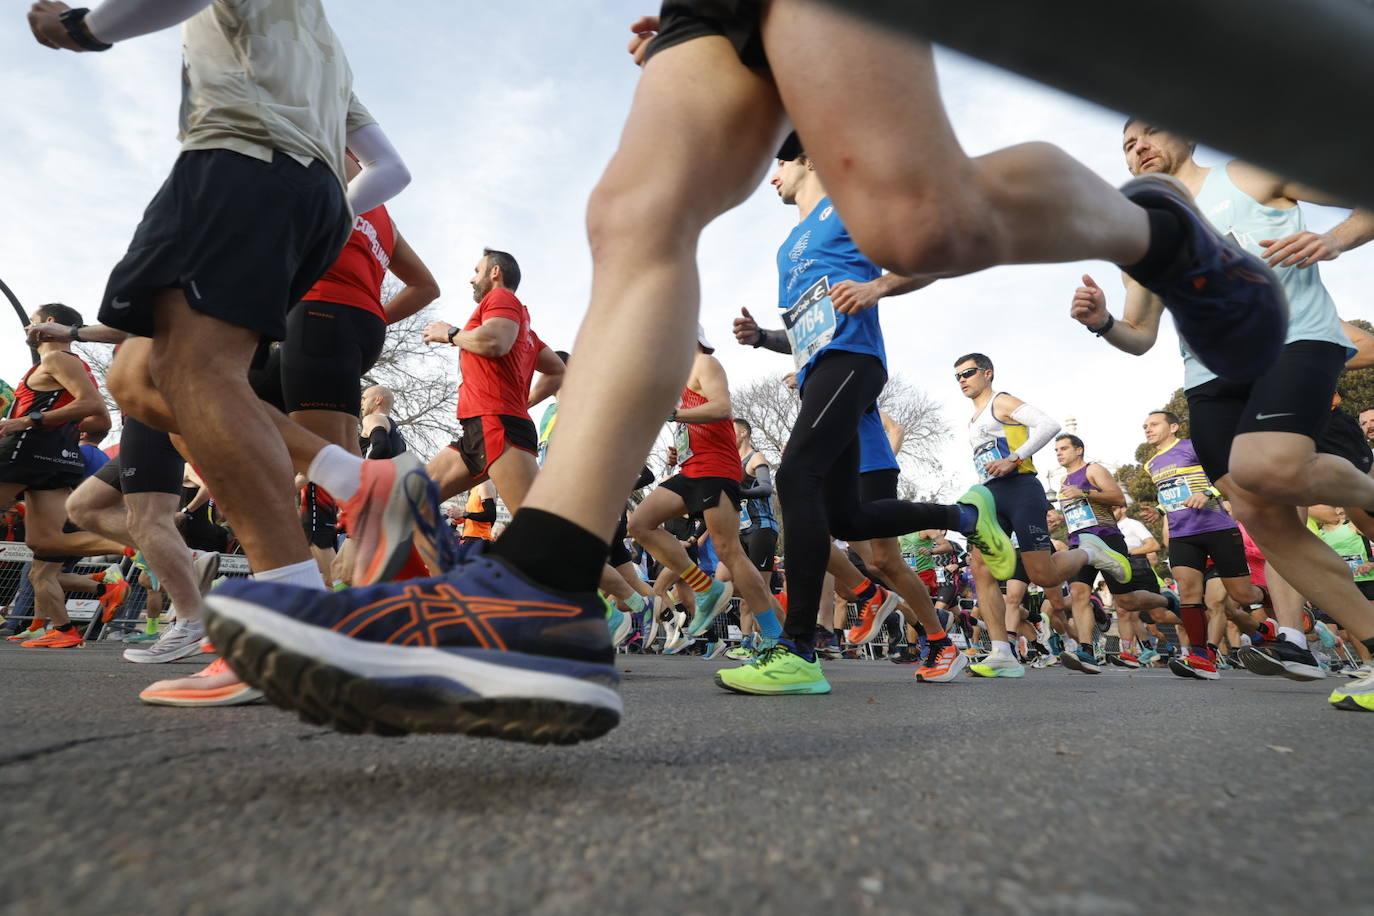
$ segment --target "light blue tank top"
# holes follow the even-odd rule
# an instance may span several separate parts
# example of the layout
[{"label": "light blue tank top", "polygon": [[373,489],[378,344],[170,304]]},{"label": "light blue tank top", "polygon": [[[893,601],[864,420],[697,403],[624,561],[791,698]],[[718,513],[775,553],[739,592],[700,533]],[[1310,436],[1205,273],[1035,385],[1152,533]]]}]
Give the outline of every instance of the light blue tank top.
[{"label": "light blue tank top", "polygon": [[[1230,234],[1247,252],[1263,256],[1261,241],[1282,238],[1306,229],[1301,207],[1279,209],[1262,205],[1236,186],[1229,177],[1229,162],[1210,170],[1196,199],[1199,209],[1221,234]],[[1282,267],[1274,269],[1289,300],[1290,314],[1287,343],[1303,340],[1329,342],[1347,347],[1347,359],[1355,353],[1341,325],[1335,304],[1320,279],[1319,266],[1306,268]],[[1216,378],[1181,342],[1185,365],[1185,388],[1190,388]]]}]

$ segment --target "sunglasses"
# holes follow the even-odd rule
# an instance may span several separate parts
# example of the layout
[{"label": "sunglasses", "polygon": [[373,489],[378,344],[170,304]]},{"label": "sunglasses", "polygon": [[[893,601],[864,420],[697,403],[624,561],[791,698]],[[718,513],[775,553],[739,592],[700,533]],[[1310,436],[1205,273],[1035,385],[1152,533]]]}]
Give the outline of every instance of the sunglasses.
[{"label": "sunglasses", "polygon": [[955,373],[956,380],[962,380],[970,378],[981,370],[977,367],[973,367]]}]

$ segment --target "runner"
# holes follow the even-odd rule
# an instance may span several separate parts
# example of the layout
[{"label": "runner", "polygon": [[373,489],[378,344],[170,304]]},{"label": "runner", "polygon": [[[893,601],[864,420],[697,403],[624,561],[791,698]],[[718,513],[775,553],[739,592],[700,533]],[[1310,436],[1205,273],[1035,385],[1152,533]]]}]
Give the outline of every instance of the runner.
[{"label": "runner", "polygon": [[[1117,506],[1112,509],[1117,527],[1125,541],[1132,568],[1132,583],[1138,588],[1149,589],[1148,583],[1153,582],[1159,594],[1172,604],[1178,598],[1173,592],[1163,587],[1153,564],[1162,548],[1158,541],[1144,524],[1128,515],[1126,506]],[[1153,619],[1153,615],[1136,612],[1123,612],[1118,608],[1118,627],[1121,638],[1120,650],[1116,656],[1109,656],[1109,660],[1124,667],[1132,668],[1151,665],[1160,655],[1150,644],[1145,622]]]},{"label": "runner", "polygon": [[495,486],[489,480],[469,488],[465,507],[461,516],[463,522],[461,538],[462,543],[488,545],[493,539],[492,530],[497,518],[496,498],[497,494]]},{"label": "runner", "polygon": [[364,458],[371,459],[390,458],[408,451],[408,445],[397,423],[391,415],[394,409],[394,394],[390,388],[382,385],[373,385],[363,391],[361,405],[362,420],[359,447]]},{"label": "runner", "polygon": [[[773,508],[774,493],[771,464],[752,442],[752,427],[748,420],[736,416],[733,421],[742,474],[741,495],[745,501],[740,517],[740,541],[751,563],[770,583],[775,569],[774,557],[779,537],[778,521]],[[750,658],[770,648],[776,637],[755,636],[754,609],[743,599],[740,605],[740,629],[743,635],[742,648],[746,654],[742,657]],[[742,656],[732,655],[735,649],[726,654],[734,659]]]},{"label": "runner", "polygon": [[[1066,261],[1097,256],[1126,266],[1163,295],[1212,364],[1227,375],[1252,377],[1266,368],[1282,338],[1283,302],[1263,265],[1221,242],[1193,217],[1172,185],[1154,178],[1132,183],[1122,195],[1052,146],[1030,144],[972,159],[963,154],[939,102],[931,49],[823,4],[731,5],[673,0],[660,16],[636,21],[630,53],[646,64],[617,154],[590,198],[588,218],[594,273],[592,301],[576,346],[580,363],[570,376],[559,415],[580,433],[551,448],[548,465],[489,557],[452,572],[445,584],[521,607],[525,617],[507,620],[510,675],[528,684],[529,655],[550,670],[587,657],[552,635],[544,606],[553,602],[595,617],[599,601],[594,592],[622,503],[691,365],[690,339],[699,304],[694,251],[703,227],[752,193],[790,118],[802,135],[815,134],[822,179],[833,183],[836,209],[855,222],[857,245],[879,264],[909,276],[965,274],[1001,263]],[[613,691],[571,690],[583,683],[615,683],[604,646],[595,668],[546,683],[553,702],[532,704],[541,688],[526,688],[519,699],[503,698],[502,677],[428,708],[424,727],[487,728],[495,716],[505,737],[526,739],[553,731],[570,741],[598,736],[619,722],[620,703]],[[268,621],[313,617],[313,609],[334,599],[237,584],[218,611],[229,631],[285,632]],[[238,662],[249,677],[263,681],[277,651],[336,667],[343,653],[309,648],[303,640],[272,636],[269,650]],[[382,643],[405,618],[400,613],[368,633],[357,655],[390,654]],[[334,695],[321,707],[329,715],[353,715],[348,702]],[[380,681],[354,659],[343,677]],[[471,637],[444,631],[450,649],[472,648]],[[495,569],[518,569],[523,577],[487,578]],[[944,519],[911,525],[908,530],[953,524]],[[800,610],[805,619],[815,613],[809,597]],[[634,347],[624,345],[630,327],[639,335]]]},{"label": "runner", "polygon": [[[982,353],[969,353],[954,361],[955,379],[965,397],[970,398],[974,410],[969,426],[975,472],[996,498],[998,518],[1003,529],[1016,535],[1019,545],[1017,554],[1032,582],[1049,591],[1076,577],[1087,566],[1104,572],[1121,583],[1130,582],[1130,562],[1095,534],[1083,533],[1074,549],[1054,553],[1046,521],[1050,507],[1031,457],[1059,434],[1060,426],[1041,410],[991,386],[996,373],[991,359]],[[1025,670],[1012,651],[1007,636],[1005,602],[998,583],[1012,577],[1010,571],[1000,575],[976,552],[972,565],[984,620],[992,640],[992,653],[969,670],[981,677],[1021,677]],[[1101,673],[1087,659],[1079,655],[1082,671]],[[1086,624],[1078,622],[1080,635]]]},{"label": "runner", "polygon": [[[1189,141],[1133,118],[1123,127],[1123,149],[1132,174],[1165,173],[1194,194],[1197,211],[1275,269],[1292,308],[1287,334],[1278,362],[1251,382],[1219,379],[1192,342],[1184,348],[1185,384],[1201,468],[1230,497],[1234,510],[1276,571],[1308,599],[1322,608],[1368,646],[1374,644],[1374,611],[1356,588],[1343,561],[1304,526],[1294,508],[1318,504],[1374,506],[1374,480],[1359,470],[1368,455],[1323,454],[1331,446],[1323,440],[1338,376],[1349,358],[1356,355],[1316,266],[1374,238],[1374,212],[1358,208],[1327,234],[1306,231],[1299,200],[1332,203],[1317,193],[1237,160],[1211,169],[1197,165]],[[1120,349],[1139,354],[1153,346],[1162,309],[1154,297],[1129,279],[1124,318],[1118,323],[1107,310],[1102,291],[1086,275],[1072,306],[1073,317]],[[1311,654],[1293,635],[1301,633],[1301,622],[1283,601],[1276,609],[1286,638],[1265,649],[1283,664],[1310,670]],[[1341,708],[1374,709],[1374,679],[1337,689],[1330,701]]]},{"label": "runner", "polygon": [[[1127,560],[1131,575],[1123,582],[1112,576],[1105,578],[1121,623],[1122,649],[1113,662],[1126,667],[1139,667],[1138,662],[1127,647],[1141,612],[1166,609],[1177,615],[1178,603],[1161,594],[1151,570],[1137,577],[1138,566],[1130,556],[1130,546],[1118,525],[1113,509],[1125,507],[1126,498],[1115,478],[1101,464],[1085,462],[1083,440],[1074,434],[1061,434],[1054,440],[1057,461],[1068,473],[1060,489],[1059,497],[1070,548],[1078,546],[1085,536],[1094,536]],[[1095,569],[1083,568],[1069,583],[1079,646],[1076,652],[1066,648],[1059,658],[1066,668],[1091,673],[1100,673],[1093,650],[1094,629],[1090,603],[1091,590],[1098,573]]]}]

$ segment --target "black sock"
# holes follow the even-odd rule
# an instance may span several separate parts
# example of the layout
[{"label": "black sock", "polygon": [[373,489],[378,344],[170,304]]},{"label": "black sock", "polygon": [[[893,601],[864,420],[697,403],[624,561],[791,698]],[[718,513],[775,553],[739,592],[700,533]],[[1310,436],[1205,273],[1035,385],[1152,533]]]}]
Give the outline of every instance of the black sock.
[{"label": "black sock", "polygon": [[66,624],[54,627],[54,629],[60,632],[68,632],[74,629],[74,625],[70,622]]},{"label": "black sock", "polygon": [[105,594],[107,587],[106,583],[102,582],[97,582],[94,593],[97,597],[101,597]]},{"label": "black sock", "polygon": [[548,587],[569,592],[593,592],[597,589],[609,552],[608,545],[586,529],[549,512],[527,507],[516,513],[503,535],[490,547],[489,552],[506,560],[529,578]]},{"label": "black sock", "polygon": [[1361,641],[1373,657],[1374,655],[1374,637],[1372,637]]},{"label": "black sock", "polygon": [[1182,222],[1174,213],[1162,208],[1150,207],[1146,208],[1150,229],[1150,242],[1145,256],[1136,264],[1122,267],[1123,271],[1147,288],[1172,272],[1185,240],[1185,230]]},{"label": "black sock", "polygon": [[855,592],[855,596],[860,604],[865,603],[875,595],[877,591],[877,585],[871,577],[865,580],[868,584],[862,589]]}]

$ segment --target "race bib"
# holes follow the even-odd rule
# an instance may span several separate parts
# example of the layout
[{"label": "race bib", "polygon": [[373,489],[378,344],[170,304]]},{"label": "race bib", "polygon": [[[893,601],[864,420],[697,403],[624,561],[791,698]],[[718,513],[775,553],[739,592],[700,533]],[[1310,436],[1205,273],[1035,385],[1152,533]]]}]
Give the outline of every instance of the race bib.
[{"label": "race bib", "polygon": [[1067,529],[1071,532],[1077,532],[1098,525],[1096,516],[1087,498],[1078,498],[1062,502],[1062,511]]},{"label": "race bib", "polygon": [[1342,558],[1347,564],[1351,570],[1352,574],[1356,574],[1359,566],[1366,562],[1364,557],[1356,555],[1343,555]]},{"label": "race bib", "polygon": [[1167,481],[1158,488],[1159,508],[1166,513],[1179,511],[1185,508],[1184,503],[1193,494],[1185,478],[1180,477]]},{"label": "race bib", "polygon": [[823,277],[804,291],[795,303],[783,313],[784,328],[791,346],[795,365],[799,371],[823,348],[833,339],[836,331],[837,318],[829,294],[829,277]]},{"label": "race bib", "polygon": [[1009,454],[1005,452],[999,440],[991,440],[975,448],[973,456],[975,470],[981,480],[986,481],[992,477],[986,469],[989,464],[1002,459],[1008,458]]},{"label": "race bib", "polygon": [[744,530],[750,527],[752,523],[750,517],[748,510],[748,501],[744,500],[741,505],[739,520],[739,526],[740,530]]},{"label": "race bib", "polygon": [[679,468],[683,468],[692,455],[690,444],[689,424],[678,423],[674,435],[674,444],[677,454]]}]

